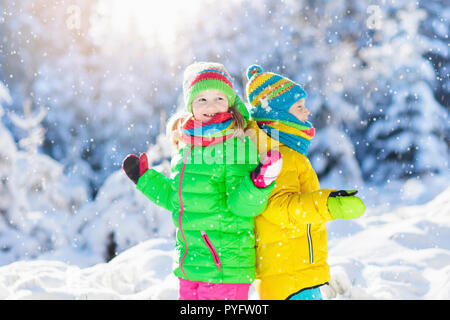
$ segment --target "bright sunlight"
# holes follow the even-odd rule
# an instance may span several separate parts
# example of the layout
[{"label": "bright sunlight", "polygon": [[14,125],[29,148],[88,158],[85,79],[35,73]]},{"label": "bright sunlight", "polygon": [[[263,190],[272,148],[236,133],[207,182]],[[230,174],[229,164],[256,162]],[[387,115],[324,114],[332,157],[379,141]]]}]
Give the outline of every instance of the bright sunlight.
[{"label": "bright sunlight", "polygon": [[198,8],[203,1],[169,0],[104,0],[99,3],[98,12],[102,17],[103,27],[106,27],[108,31],[117,34],[133,34],[136,32],[143,38],[150,43],[156,40],[165,45],[172,45],[175,40],[176,31],[183,22],[183,15],[191,12]]}]

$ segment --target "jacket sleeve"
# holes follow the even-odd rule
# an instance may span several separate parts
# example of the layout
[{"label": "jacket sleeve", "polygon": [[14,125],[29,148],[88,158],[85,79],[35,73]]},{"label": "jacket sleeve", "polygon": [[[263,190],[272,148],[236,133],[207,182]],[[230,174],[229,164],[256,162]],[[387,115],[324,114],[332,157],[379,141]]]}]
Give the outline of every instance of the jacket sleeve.
[{"label": "jacket sleeve", "polygon": [[276,181],[276,186],[270,197],[267,208],[262,214],[266,219],[275,224],[286,227],[292,228],[304,224],[320,224],[331,220],[327,205],[328,195],[334,190],[328,189],[319,189],[320,187],[317,176],[308,159],[305,158],[300,161],[290,161],[293,159],[287,159],[283,161],[283,168]]},{"label": "jacket sleeve", "polygon": [[171,196],[174,191],[172,185],[172,180],[168,178],[161,173],[153,169],[148,169],[139,179],[137,185],[137,189],[139,190],[146,196],[156,204],[170,211],[173,211],[173,206],[171,202]]},{"label": "jacket sleeve", "polygon": [[246,136],[245,145],[245,150],[237,150],[238,154],[241,155],[245,153],[245,158],[241,158],[237,163],[227,165],[225,172],[225,177],[227,201],[227,205],[231,212],[238,216],[251,217],[258,215],[266,208],[268,199],[275,186],[275,182],[265,188],[259,188],[254,185],[250,177],[251,173],[256,167],[259,161],[257,150],[253,143]]}]

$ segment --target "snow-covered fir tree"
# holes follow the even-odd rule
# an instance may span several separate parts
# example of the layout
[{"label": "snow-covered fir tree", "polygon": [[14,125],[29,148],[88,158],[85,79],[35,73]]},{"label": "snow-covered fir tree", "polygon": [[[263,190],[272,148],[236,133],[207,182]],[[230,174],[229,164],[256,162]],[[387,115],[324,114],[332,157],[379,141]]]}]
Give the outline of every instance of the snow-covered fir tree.
[{"label": "snow-covered fir tree", "polygon": [[376,43],[361,50],[361,57],[366,66],[361,73],[365,86],[370,88],[365,99],[361,102],[365,107],[364,136],[358,156],[364,160],[362,168],[367,178],[376,182],[414,177],[439,173],[448,170],[449,149],[443,137],[448,130],[449,112],[436,99],[433,93],[433,87],[436,80],[432,64],[424,56],[430,43],[419,31],[420,22],[426,17],[425,12],[414,4],[409,3],[403,7],[395,8],[394,17],[383,21],[383,26],[374,32]]},{"label": "snow-covered fir tree", "polygon": [[[63,166],[48,156],[36,152],[36,147],[40,137],[27,137],[22,140],[27,142],[22,150],[17,147],[9,131],[0,123],[1,147],[0,158],[1,193],[0,204],[1,220],[0,225],[1,231],[1,263],[6,263],[21,259],[35,258],[47,252],[53,251],[68,246],[72,232],[70,219],[87,200],[85,188],[71,184],[63,174]],[[35,128],[39,128],[42,117],[38,115],[38,118],[32,117],[21,119],[17,116],[15,121],[23,127],[29,129],[28,134],[36,134]],[[24,105],[27,109],[30,104]]]}]

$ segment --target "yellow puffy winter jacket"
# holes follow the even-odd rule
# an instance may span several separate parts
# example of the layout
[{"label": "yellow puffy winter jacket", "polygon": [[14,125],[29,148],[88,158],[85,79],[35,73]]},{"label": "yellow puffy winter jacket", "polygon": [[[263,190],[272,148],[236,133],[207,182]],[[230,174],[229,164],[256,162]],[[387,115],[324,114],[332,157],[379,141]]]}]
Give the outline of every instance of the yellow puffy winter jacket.
[{"label": "yellow puffy winter jacket", "polygon": [[326,283],[330,280],[329,268],[327,261],[327,235],[325,223],[331,219],[327,206],[327,200],[330,193],[336,190],[326,189],[320,189],[318,178],[307,157],[275,140],[268,136],[254,121],[250,121],[246,133],[255,144],[262,158],[269,149],[278,149],[283,159],[283,167],[276,181],[276,185],[269,198],[267,208],[255,219],[257,280],[256,287],[260,299],[269,300],[276,300],[285,299],[303,289],[318,286]]}]

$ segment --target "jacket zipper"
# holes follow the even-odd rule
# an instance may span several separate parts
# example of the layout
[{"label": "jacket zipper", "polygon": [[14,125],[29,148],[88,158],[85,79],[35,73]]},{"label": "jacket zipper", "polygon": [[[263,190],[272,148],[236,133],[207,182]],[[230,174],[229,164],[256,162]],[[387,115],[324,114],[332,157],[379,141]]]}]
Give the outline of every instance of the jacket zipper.
[{"label": "jacket zipper", "polygon": [[180,174],[179,188],[178,192],[179,194],[180,208],[180,212],[178,222],[179,228],[182,235],[183,240],[185,243],[186,250],[180,262],[180,268],[183,274],[189,279],[185,273],[183,267],[183,263],[188,251],[188,247],[181,224],[181,220],[184,208],[183,205],[182,197],[181,193],[182,185],[182,180],[184,173],[185,167],[189,153],[194,147],[193,145],[187,152],[185,156],[182,168]]},{"label": "jacket zipper", "polygon": [[214,262],[219,270],[222,270],[221,263],[218,255],[216,250],[212,244],[210,240],[205,231],[202,230],[201,233],[203,239],[206,245],[210,251],[213,257],[214,261]]},{"label": "jacket zipper", "polygon": [[307,224],[307,230],[308,244],[309,252],[310,264],[313,264],[314,262],[313,251],[313,247],[311,233],[311,224]]}]

